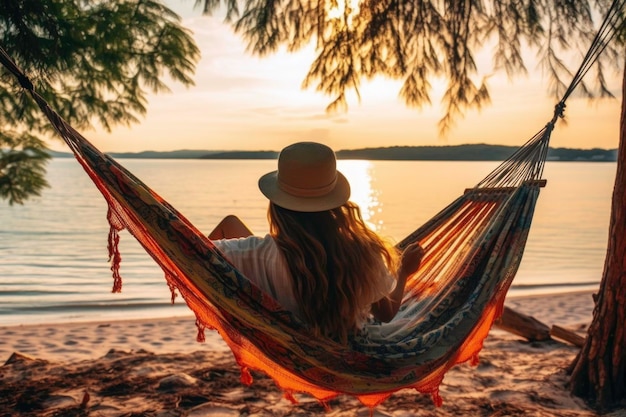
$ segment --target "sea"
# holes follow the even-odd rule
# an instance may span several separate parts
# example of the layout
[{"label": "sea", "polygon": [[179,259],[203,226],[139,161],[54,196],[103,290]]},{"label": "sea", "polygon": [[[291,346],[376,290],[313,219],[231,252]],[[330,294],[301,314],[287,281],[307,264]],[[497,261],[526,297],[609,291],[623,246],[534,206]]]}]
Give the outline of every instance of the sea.
[{"label": "sea", "polygon": [[[74,158],[54,158],[47,166],[49,187],[39,196],[19,206],[0,201],[0,326],[126,319],[159,318],[192,315],[182,300],[172,304],[169,290],[161,270],[129,233],[121,232],[121,243],[123,288],[121,293],[112,293],[112,280],[107,248],[106,202]],[[617,163],[611,162],[568,162],[548,161],[543,174],[548,184],[541,192],[521,266],[508,295],[532,295],[597,289],[602,275],[607,245],[611,200]],[[360,205],[365,219],[378,233],[392,240],[399,241],[437,213],[470,187],[475,185],[497,166],[497,162],[471,161],[391,161],[339,160],[338,167],[348,178],[352,187],[352,200]],[[257,189],[257,180],[261,175],[275,169],[275,160],[119,159],[121,163],[182,213],[195,225],[208,234],[219,220],[228,214],[237,214],[258,235],[267,233],[267,201]]]}]

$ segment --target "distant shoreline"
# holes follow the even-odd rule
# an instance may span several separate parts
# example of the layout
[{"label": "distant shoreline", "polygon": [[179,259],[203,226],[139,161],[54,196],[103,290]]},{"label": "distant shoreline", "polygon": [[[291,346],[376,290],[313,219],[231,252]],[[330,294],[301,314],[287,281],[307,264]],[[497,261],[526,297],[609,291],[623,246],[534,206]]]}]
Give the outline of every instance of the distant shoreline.
[{"label": "distant shoreline", "polygon": [[[519,147],[515,146],[476,144],[449,146],[399,146],[340,150],[336,152],[338,159],[383,160],[392,160],[396,161],[409,160],[442,161],[503,161],[512,155]],[[145,159],[206,159],[239,160],[277,159],[278,152],[269,150],[247,151],[178,150],[177,150],[175,151],[111,152],[107,154],[114,158]],[[613,162],[617,162],[617,149],[601,149],[549,148],[547,161]],[[72,157],[72,153],[50,151],[51,156],[57,158]]]}]

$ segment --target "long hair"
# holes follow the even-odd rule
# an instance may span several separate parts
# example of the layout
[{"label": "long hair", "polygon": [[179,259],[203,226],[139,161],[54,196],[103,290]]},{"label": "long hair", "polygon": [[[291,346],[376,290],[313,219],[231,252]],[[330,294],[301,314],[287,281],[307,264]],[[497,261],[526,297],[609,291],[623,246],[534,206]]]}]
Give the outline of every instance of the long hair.
[{"label": "long hair", "polygon": [[311,328],[314,335],[329,337],[344,343],[354,334],[369,312],[369,305],[364,305],[364,300],[374,302],[381,288],[380,281],[384,279],[385,268],[395,272],[397,263],[397,254],[395,249],[367,227],[356,204],[348,202],[337,208],[320,212],[298,212],[286,209],[270,203],[268,213],[270,232],[284,256],[291,274],[294,294],[302,317]]}]

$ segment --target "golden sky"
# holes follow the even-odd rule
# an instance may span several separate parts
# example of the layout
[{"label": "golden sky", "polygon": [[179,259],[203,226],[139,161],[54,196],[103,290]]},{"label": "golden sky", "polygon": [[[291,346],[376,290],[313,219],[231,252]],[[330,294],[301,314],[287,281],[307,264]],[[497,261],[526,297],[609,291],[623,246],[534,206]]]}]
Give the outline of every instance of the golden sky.
[{"label": "golden sky", "polygon": [[[556,99],[548,95],[548,79],[535,71],[532,61],[526,64],[532,74],[509,80],[502,74],[491,76],[488,82],[492,103],[481,111],[469,111],[445,138],[438,135],[437,124],[443,113],[436,90],[432,95],[432,107],[420,110],[406,108],[398,95],[401,83],[380,78],[362,85],[360,102],[352,94],[347,113],[327,114],[324,109],[332,99],[311,89],[303,90],[301,84],[314,57],[313,48],[294,54],[281,53],[261,58],[246,53],[245,45],[219,17],[202,16],[193,8],[193,1],[169,0],[168,4],[184,17],[184,25],[192,30],[202,53],[195,75],[195,86],[188,88],[169,82],[172,92],[150,96],[147,115],[139,124],[129,127],[117,127],[110,134],[100,130],[82,132],[104,152],[118,152],[150,150],[162,151],[184,149],[227,150],[278,150],[290,143],[302,140],[313,140],[327,144],[337,150],[367,147],[392,146],[456,145],[470,143],[521,145],[542,128],[551,117]],[[567,123],[559,123],[553,135],[551,146],[578,148],[616,148],[618,144],[618,130],[621,95],[621,73],[610,70],[611,86],[617,99],[590,100],[573,95],[568,99],[566,113]],[[52,143],[52,149],[64,150],[60,143]]]}]

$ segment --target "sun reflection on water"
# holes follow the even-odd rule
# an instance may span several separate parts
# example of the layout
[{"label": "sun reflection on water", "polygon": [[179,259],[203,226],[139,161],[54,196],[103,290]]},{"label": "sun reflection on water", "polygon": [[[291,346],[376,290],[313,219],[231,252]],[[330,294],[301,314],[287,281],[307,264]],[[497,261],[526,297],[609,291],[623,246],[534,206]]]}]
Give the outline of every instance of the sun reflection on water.
[{"label": "sun reflection on water", "polygon": [[380,192],[375,186],[374,166],[371,161],[361,160],[340,160],[338,163],[338,170],[344,174],[350,183],[351,187],[351,195],[350,200],[358,205],[361,209],[363,219],[373,231],[378,231],[381,229],[383,222],[379,215],[382,211],[382,204],[379,198]]}]

